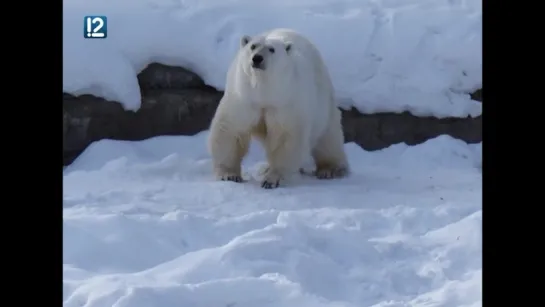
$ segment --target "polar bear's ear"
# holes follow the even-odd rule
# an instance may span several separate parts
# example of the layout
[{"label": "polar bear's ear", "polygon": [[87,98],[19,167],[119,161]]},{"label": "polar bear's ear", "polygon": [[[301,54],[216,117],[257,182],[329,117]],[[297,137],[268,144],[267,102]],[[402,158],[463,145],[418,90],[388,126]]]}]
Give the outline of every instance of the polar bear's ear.
[{"label": "polar bear's ear", "polygon": [[240,46],[243,47],[250,42],[251,38],[249,35],[245,35],[241,37],[240,42]]},{"label": "polar bear's ear", "polygon": [[289,52],[291,50],[292,46],[292,44],[291,43],[287,43],[285,46],[286,53],[287,52]]}]

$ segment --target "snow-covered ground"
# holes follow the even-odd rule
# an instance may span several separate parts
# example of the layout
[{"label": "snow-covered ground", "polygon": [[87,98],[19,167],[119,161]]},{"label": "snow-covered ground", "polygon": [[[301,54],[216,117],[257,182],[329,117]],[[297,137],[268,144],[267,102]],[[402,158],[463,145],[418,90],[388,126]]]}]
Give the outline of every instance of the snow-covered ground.
[{"label": "snow-covered ground", "polygon": [[63,237],[64,276],[63,291],[64,307],[341,307],[402,307],[477,307],[482,305],[482,204],[481,145],[469,145],[444,135],[417,146],[395,145],[380,151],[368,152],[351,143],[344,145],[355,174],[345,179],[324,181],[302,176],[289,186],[273,190],[262,189],[254,179],[264,158],[262,149],[254,144],[244,166],[249,183],[239,183],[214,181],[205,145],[206,131],[192,137],[160,137],[138,142],[129,142],[105,140],[94,143],[71,165],[64,170]]},{"label": "snow-covered ground", "polygon": [[[240,37],[245,34],[255,34],[274,27],[287,27],[296,29],[314,41],[321,51],[329,67],[341,107],[354,106],[364,113],[383,111],[397,112],[407,110],[416,115],[455,116],[460,117],[481,115],[482,104],[471,100],[468,93],[480,87],[482,83],[482,0],[212,0],[64,0],[63,49],[63,90],[75,94],[88,93],[119,101],[128,109],[135,110],[140,107],[140,93],[136,75],[151,62],[156,61],[169,65],[184,66],[196,72],[210,85],[223,90],[228,65],[238,48]],[[84,15],[106,15],[108,19],[108,38],[87,40],[83,36]]]}]

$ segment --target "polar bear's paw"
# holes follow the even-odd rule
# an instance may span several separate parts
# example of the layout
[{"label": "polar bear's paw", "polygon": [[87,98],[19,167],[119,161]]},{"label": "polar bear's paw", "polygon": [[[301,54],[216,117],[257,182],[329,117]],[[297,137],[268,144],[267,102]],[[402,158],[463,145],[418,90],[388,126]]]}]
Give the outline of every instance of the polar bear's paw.
[{"label": "polar bear's paw", "polygon": [[261,187],[265,189],[273,189],[279,187],[279,180],[273,181],[264,180],[262,183]]},{"label": "polar bear's paw", "polygon": [[262,182],[261,187],[267,189],[271,189],[278,188],[282,179],[282,176],[277,172],[268,168],[267,168],[265,172],[263,181]]},{"label": "polar bear's paw", "polygon": [[225,181],[237,182],[238,183],[244,182],[244,181],[240,173],[234,172],[229,172],[220,172],[217,176],[220,180]]},{"label": "polar bear's paw", "polygon": [[221,177],[222,182],[223,181],[230,181],[240,183],[244,181],[242,177],[239,175],[225,175]]},{"label": "polar bear's paw", "polygon": [[348,169],[345,167],[321,167],[323,168],[318,168],[315,172],[316,177],[319,179],[329,179],[340,178],[345,177],[348,173]]}]

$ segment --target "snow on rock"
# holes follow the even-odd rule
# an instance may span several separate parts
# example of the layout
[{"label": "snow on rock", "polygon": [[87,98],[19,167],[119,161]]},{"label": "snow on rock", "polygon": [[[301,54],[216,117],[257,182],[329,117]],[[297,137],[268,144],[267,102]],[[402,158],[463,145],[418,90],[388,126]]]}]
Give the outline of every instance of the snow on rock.
[{"label": "snow on rock", "polygon": [[[82,0],[63,0],[63,90],[75,94],[89,93],[121,102],[127,110],[137,110],[140,106],[140,93],[136,76],[149,63],[154,62],[185,67],[200,75],[208,85],[223,91],[228,66],[239,46],[239,38],[246,33],[252,35],[276,27],[293,28],[308,36],[320,49],[330,70],[341,107],[355,106],[362,113],[409,111],[417,116],[432,115],[442,118],[448,116],[462,117],[481,115],[482,104],[471,100],[468,93],[482,86],[482,5],[480,0],[340,0],[266,1],[244,0],[95,0],[91,2]],[[83,16],[91,14],[108,16],[108,39],[83,39]]]},{"label": "snow on rock", "polygon": [[63,288],[64,306],[111,307],[174,307],[182,306],[279,307],[444,306],[448,307],[481,306],[482,236],[482,201],[481,144],[469,145],[447,136],[441,136],[416,146],[397,145],[378,151],[368,152],[351,143],[345,145],[354,174],[346,179],[326,181],[302,177],[289,186],[273,190],[263,190],[253,178],[264,159],[263,150],[254,143],[243,166],[248,182],[240,184],[214,180],[205,144],[206,131],[193,137],[176,136],[158,137],[138,142],[104,140],[94,143],[64,171],[63,190]]}]

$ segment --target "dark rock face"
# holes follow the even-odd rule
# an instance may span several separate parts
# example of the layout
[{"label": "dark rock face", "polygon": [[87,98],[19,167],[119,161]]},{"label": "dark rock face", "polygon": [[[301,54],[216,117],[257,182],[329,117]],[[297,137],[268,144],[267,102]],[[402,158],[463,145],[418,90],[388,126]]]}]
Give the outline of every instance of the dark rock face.
[{"label": "dark rock face", "polygon": [[394,144],[403,142],[409,145],[416,145],[441,135],[446,134],[469,143],[477,143],[482,141],[482,117],[472,118],[450,118],[440,119],[432,117],[417,117],[407,112],[399,114],[392,113],[362,114],[353,108],[351,111],[343,111],[342,121],[344,130],[345,142],[355,142],[366,150],[376,150],[384,148]]},{"label": "dark rock face", "polygon": [[147,90],[172,89],[200,88],[205,87],[204,81],[196,74],[182,67],[172,67],[157,63],[152,63],[138,75],[138,79],[140,87],[143,93]]},{"label": "dark rock face", "polygon": [[[119,103],[90,95],[74,96],[64,93],[63,98],[63,164],[68,165],[91,143],[102,139],[133,140],[141,140],[160,135],[193,135],[208,128],[218,103],[223,94],[206,85],[199,76],[185,69],[155,63],[150,65],[138,75],[142,96],[142,106],[137,112],[125,111]],[[470,143],[482,141],[481,118],[455,118],[439,119],[431,117],[416,117],[407,112],[401,114],[387,113],[364,115],[353,109],[349,111],[343,111],[343,123],[346,142],[355,142],[368,151],[381,149],[393,144],[403,142],[414,145],[443,134],[447,134]]]},{"label": "dark rock face", "polygon": [[121,105],[117,102],[109,101],[90,95],[84,95],[77,97],[64,97],[63,106],[64,117],[63,154],[63,165],[68,165],[92,142],[103,139],[132,140],[141,140],[160,135],[192,135],[207,129],[222,94],[222,93],[206,88],[200,89],[186,89],[150,90],[143,98],[141,108],[136,112],[124,111]]}]

